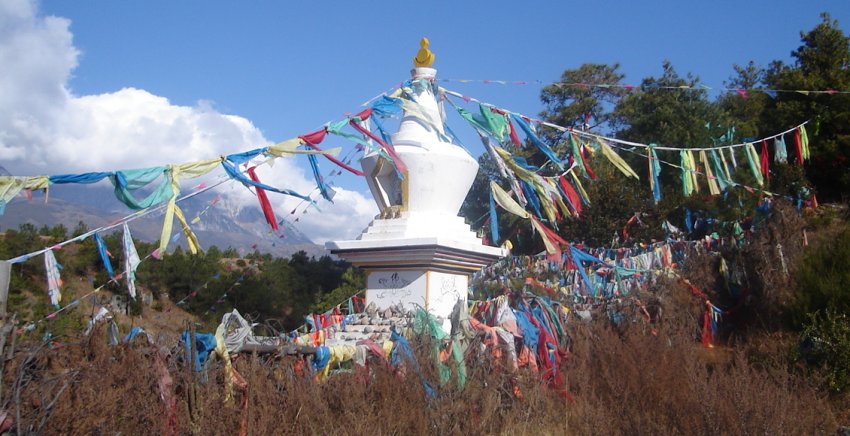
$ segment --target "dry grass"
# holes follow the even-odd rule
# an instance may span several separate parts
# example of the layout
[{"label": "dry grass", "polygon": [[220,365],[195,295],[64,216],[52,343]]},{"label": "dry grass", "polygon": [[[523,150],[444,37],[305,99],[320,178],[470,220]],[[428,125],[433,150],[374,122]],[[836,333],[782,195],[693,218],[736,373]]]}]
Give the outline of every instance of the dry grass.
[{"label": "dry grass", "polygon": [[[241,355],[233,364],[248,383],[246,412],[242,407],[246,393],[236,388],[232,400],[226,400],[222,366],[215,362],[205,375],[189,371],[181,361],[182,351],[168,352],[138,339],[134,344],[107,348],[99,331],[77,343],[54,349],[43,346],[23,348],[7,366],[4,376],[4,401],[22,431],[54,434],[155,433],[232,434],[243,428],[250,434],[739,434],[819,434],[835,432],[837,416],[823,396],[779,366],[752,365],[740,352],[701,349],[687,336],[666,325],[657,338],[633,328],[615,331],[603,325],[573,324],[570,329],[574,349],[563,367],[571,395],[569,399],[541,385],[537,376],[527,373],[510,374],[488,359],[470,362],[469,381],[463,392],[449,384],[433,398],[426,396],[419,380],[410,370],[406,378],[376,362],[369,370],[336,375],[321,384],[294,369],[297,359]],[[173,421],[169,424],[169,408],[161,393],[174,398]],[[427,362],[426,344],[419,344],[420,362]],[[437,380],[429,364],[422,367],[427,379]],[[160,383],[165,368],[173,383]],[[514,385],[521,389],[521,399],[514,395]]]},{"label": "dry grass", "polygon": [[761,368],[751,364],[743,354],[723,349],[704,349],[682,335],[649,336],[632,329],[620,335],[607,329],[582,326],[574,331],[574,353],[585,357],[573,359],[569,368],[570,386],[577,400],[568,413],[571,428],[580,434],[604,432],[608,434],[819,434],[835,432],[836,417],[829,403],[814,389],[779,366]]}]

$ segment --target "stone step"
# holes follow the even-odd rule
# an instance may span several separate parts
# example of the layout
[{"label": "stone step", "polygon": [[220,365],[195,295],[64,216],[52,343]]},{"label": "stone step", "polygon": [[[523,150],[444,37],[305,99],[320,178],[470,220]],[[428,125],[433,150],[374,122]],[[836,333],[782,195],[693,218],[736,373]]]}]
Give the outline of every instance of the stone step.
[{"label": "stone step", "polygon": [[336,333],[333,338],[327,338],[325,341],[325,346],[350,345],[356,345],[357,342],[367,339],[371,339],[378,343],[380,343],[390,338],[390,333],[374,333],[368,334],[360,332],[351,332],[347,333]]}]

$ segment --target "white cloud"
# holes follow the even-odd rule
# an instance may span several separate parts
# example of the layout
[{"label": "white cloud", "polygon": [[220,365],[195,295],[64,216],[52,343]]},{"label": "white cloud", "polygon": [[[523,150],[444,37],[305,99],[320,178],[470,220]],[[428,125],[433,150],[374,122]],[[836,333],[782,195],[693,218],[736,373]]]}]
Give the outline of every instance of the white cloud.
[{"label": "white cloud", "polygon": [[[339,239],[340,229],[346,229],[346,239],[354,239],[366,226],[377,213],[378,209],[373,200],[364,196],[360,193],[339,188],[335,188],[336,192],[334,199],[333,213],[324,213],[320,214],[309,208],[308,213],[300,215],[300,220],[304,224],[299,228],[311,237],[316,243],[323,243],[330,240]],[[323,211],[328,210],[327,204],[320,205]]]},{"label": "white cloud", "polygon": [[[165,97],[154,95],[142,89],[128,88],[105,94],[78,96],[68,91],[68,79],[76,66],[79,52],[74,46],[69,19],[39,16],[35,2],[28,0],[0,0],[0,63],[3,67],[0,77],[0,164],[15,175],[52,174],[137,168],[205,159],[269,145],[270,141],[248,120],[242,117],[218,113],[209,102],[200,102],[194,107],[173,105]],[[340,189],[333,205],[322,201],[322,215],[313,210],[300,216],[300,229],[317,242],[354,238],[377,212],[371,199],[358,192]],[[258,170],[262,182],[308,194],[316,185],[296,159],[279,159],[273,167]],[[252,194],[244,188],[222,191],[233,202],[249,207],[257,207]],[[287,214],[300,200],[275,196],[271,201],[280,215]]]}]

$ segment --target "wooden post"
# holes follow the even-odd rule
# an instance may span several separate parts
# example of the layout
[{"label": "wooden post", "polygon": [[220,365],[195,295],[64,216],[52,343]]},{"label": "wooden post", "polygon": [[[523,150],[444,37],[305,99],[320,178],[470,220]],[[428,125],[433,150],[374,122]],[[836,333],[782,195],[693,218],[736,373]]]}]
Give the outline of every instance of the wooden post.
[{"label": "wooden post", "polygon": [[6,316],[7,304],[9,287],[11,275],[11,263],[5,260],[0,262],[0,319],[5,320]]}]

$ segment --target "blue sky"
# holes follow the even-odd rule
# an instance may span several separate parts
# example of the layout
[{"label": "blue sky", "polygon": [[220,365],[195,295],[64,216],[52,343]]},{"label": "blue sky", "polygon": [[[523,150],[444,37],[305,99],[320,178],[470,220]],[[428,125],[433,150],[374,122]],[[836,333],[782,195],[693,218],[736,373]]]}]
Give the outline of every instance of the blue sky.
[{"label": "blue sky", "polygon": [[[732,74],[732,63],[744,64],[751,60],[762,66],[775,59],[790,61],[790,52],[800,45],[799,32],[817,25],[820,11],[829,12],[846,30],[850,29],[850,3],[843,1],[651,1],[568,2],[436,1],[419,3],[391,1],[349,2],[211,1],[125,1],[9,0],[0,5],[0,59],[14,72],[0,82],[0,90],[11,89],[41,98],[0,98],[0,163],[14,174],[107,170],[179,162],[254,148],[252,142],[274,142],[303,134],[360,109],[359,104],[407,78],[421,36],[430,38],[440,78],[530,81],[529,85],[442,84],[448,88],[533,116],[541,110],[537,81],[554,82],[563,70],[588,62],[619,63],[628,83],[638,84],[644,76],[660,74],[662,61],[668,59],[681,74],[694,73],[708,86],[719,87]],[[336,219],[323,218],[323,224],[306,222],[304,232],[318,240],[356,236],[375,211],[364,182],[345,176],[336,182],[346,190],[338,204],[323,209]],[[272,181],[306,187],[310,179],[305,158],[279,170],[298,175],[298,180],[269,175]],[[151,145],[132,134],[158,139],[158,152],[133,154],[122,150]],[[75,147],[97,156],[84,160],[67,153]],[[482,151],[477,143],[467,143],[474,155]],[[21,123],[32,122],[35,128],[23,131]],[[351,148],[351,144],[337,141],[333,144]],[[55,108],[68,106],[67,114]]]}]

